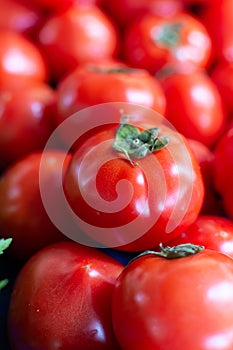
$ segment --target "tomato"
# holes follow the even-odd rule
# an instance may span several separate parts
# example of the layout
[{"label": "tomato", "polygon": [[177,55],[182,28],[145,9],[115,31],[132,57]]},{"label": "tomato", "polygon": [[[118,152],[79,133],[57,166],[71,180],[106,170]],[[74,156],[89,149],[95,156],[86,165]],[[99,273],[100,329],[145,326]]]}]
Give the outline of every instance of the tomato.
[{"label": "tomato", "polygon": [[123,43],[124,57],[127,63],[135,67],[147,69],[153,74],[168,64],[175,64],[182,69],[186,66],[190,66],[194,69],[204,68],[208,66],[211,50],[211,43],[208,32],[202,23],[198,19],[187,13],[180,12],[167,18],[163,18],[150,13],[143,16],[128,26],[124,36]]},{"label": "tomato", "polygon": [[203,246],[206,248],[221,252],[221,253],[229,255],[231,257],[233,257],[233,221],[227,218],[222,216],[210,215],[200,215],[194,223],[184,232],[179,236],[169,243],[170,246],[187,243],[190,243]]},{"label": "tomato", "polygon": [[79,245],[73,242],[61,242],[46,247],[28,260],[18,275],[11,298],[10,305],[8,323],[9,337],[12,350],[35,349],[54,350],[52,349],[70,350],[79,348],[83,350],[115,350],[120,348],[116,340],[112,325],[111,314],[111,298],[116,279],[124,267],[116,260],[96,249]]},{"label": "tomato", "polygon": [[[42,13],[51,14],[55,13],[60,12],[60,13],[68,9],[72,6],[76,4],[79,5],[86,5],[84,6],[97,4],[100,0],[32,0],[31,2],[30,0],[30,5],[38,11],[41,11]],[[19,0],[24,3],[28,6],[28,1],[26,0]]]},{"label": "tomato", "polygon": [[153,13],[160,16],[167,17],[179,12],[182,8],[181,2],[176,0],[136,0],[138,1],[130,0],[117,0],[119,1],[111,0],[104,0],[102,5],[104,8],[117,23],[121,27],[127,27],[132,21],[136,19],[143,14],[149,13]]},{"label": "tomato", "polygon": [[[148,350],[156,349],[173,350],[187,349],[192,350],[200,349],[205,350],[215,349],[224,350],[231,350],[233,346],[233,259],[216,251],[204,249],[196,254],[179,258],[167,259],[163,257],[149,254],[134,260],[121,273],[114,288],[112,305],[113,325],[122,350],[140,350],[144,348]],[[170,249],[163,248],[166,254]]]},{"label": "tomato", "polygon": [[39,31],[37,40],[38,44],[43,51],[48,61],[52,79],[56,82],[63,76],[75,68],[78,64],[91,61],[100,61],[104,59],[110,58],[116,54],[118,42],[118,38],[116,29],[113,23],[105,14],[101,9],[94,5],[92,6],[73,6],[66,11],[58,14],[54,14],[47,19]]},{"label": "tomato", "polygon": [[214,82],[218,88],[222,99],[225,105],[227,113],[228,113],[229,117],[229,119],[233,119],[233,104],[232,100],[233,86],[233,63],[225,61],[222,61],[215,64],[210,74],[211,78]]},{"label": "tomato", "polygon": [[[63,159],[64,155],[62,151],[53,151],[51,150],[46,153],[40,152],[31,153],[11,165],[2,175],[0,179],[0,232],[3,237],[12,237],[13,241],[6,254],[8,254],[15,259],[25,260],[36,251],[48,244],[65,238],[64,236],[50,220],[42,202],[40,191],[41,182],[43,184],[43,188],[47,189],[48,195],[53,198],[55,207],[59,212],[59,204],[58,200],[61,187],[58,179],[58,175],[63,168],[64,172],[69,162],[69,156],[68,154],[63,166]],[[42,155],[43,153],[43,163],[41,163]],[[41,174],[39,179],[40,170]]]},{"label": "tomato", "polygon": [[26,38],[23,34],[12,31],[6,30],[1,30],[0,33],[0,88],[10,88],[13,86],[19,86],[21,89],[23,85],[27,84],[28,85],[33,83],[31,82],[39,82],[46,81],[48,77],[47,65],[41,52],[37,46],[33,42]]},{"label": "tomato", "polygon": [[[232,17],[233,5],[232,1],[226,0],[216,0],[206,7],[205,11],[202,12],[200,19],[207,29],[213,44],[212,61],[224,60],[232,62],[233,58],[233,24]],[[218,24],[216,27],[216,23]]]},{"label": "tomato", "polygon": [[48,85],[43,83],[32,85],[24,89],[10,89],[0,90],[0,163],[5,166],[32,151],[42,149],[47,141],[49,136],[53,130],[55,125],[56,97],[56,92]]},{"label": "tomato", "polygon": [[[174,237],[195,220],[201,208],[203,197],[203,184],[198,164],[190,149],[187,141],[184,137],[165,125],[159,120],[154,111],[135,105],[125,106],[125,113],[122,117],[128,116],[129,124],[124,122],[119,123],[119,110],[121,110],[121,104],[109,105],[105,112],[108,123],[105,127],[103,110],[94,109],[88,113],[90,120],[86,119],[86,125],[92,122],[93,118],[97,120],[101,112],[102,118],[102,129],[93,129],[91,134],[84,135],[72,158],[64,178],[64,189],[68,202],[76,216],[77,226],[80,227],[100,244],[126,251],[139,251],[153,247]],[[147,145],[158,141],[158,151],[147,153]],[[151,133],[155,132],[155,141],[152,137],[147,140]],[[115,123],[110,121],[110,117],[115,119]],[[81,114],[76,121],[83,119]],[[139,135],[144,129],[145,133],[140,136]],[[74,124],[77,129],[80,125]],[[133,154],[132,159],[129,154]],[[143,142],[145,136],[145,145]]]},{"label": "tomato", "polygon": [[1,0],[0,5],[0,29],[7,29],[26,34],[33,32],[40,22],[42,16],[37,12],[31,8],[23,4],[16,0]]},{"label": "tomato", "polygon": [[167,107],[165,115],[172,124],[176,127],[178,131],[184,134],[184,136],[197,140],[209,147],[214,145],[223,132],[226,125],[226,115],[219,91],[209,76],[205,72],[180,73],[176,71],[172,73],[160,77],[160,81],[164,91],[167,103]]},{"label": "tomato", "polygon": [[58,99],[57,106],[57,120],[58,124],[71,115],[83,108],[93,105],[108,102],[127,102],[140,104],[153,109],[162,114],[164,113],[166,103],[163,91],[158,80],[150,75],[147,71],[138,69],[133,69],[120,62],[109,61],[97,64],[85,64],[81,65],[65,77],[59,84],[57,88]]},{"label": "tomato", "polygon": [[195,156],[198,162],[203,178],[205,191],[203,204],[202,205],[201,213],[203,214],[224,215],[224,212],[221,198],[215,189],[213,173],[214,159],[214,155],[213,151],[208,147],[199,141],[191,139],[187,139]]},{"label": "tomato", "polygon": [[222,135],[222,136],[218,141],[214,149],[214,181],[216,189],[222,194],[229,191],[229,187],[231,187],[231,182],[233,174],[233,126]]}]

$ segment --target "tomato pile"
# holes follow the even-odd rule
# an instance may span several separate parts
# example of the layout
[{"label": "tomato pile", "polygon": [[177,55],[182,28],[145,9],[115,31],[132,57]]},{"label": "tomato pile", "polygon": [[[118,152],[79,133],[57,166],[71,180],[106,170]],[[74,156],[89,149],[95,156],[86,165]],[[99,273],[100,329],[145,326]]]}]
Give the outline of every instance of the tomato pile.
[{"label": "tomato pile", "polygon": [[39,0],[7,0],[0,1],[0,251],[1,257],[0,280],[0,297],[7,305],[2,314],[0,302],[0,343],[8,350],[153,350],[233,350],[233,188],[231,183],[233,169],[233,1],[227,0]]}]

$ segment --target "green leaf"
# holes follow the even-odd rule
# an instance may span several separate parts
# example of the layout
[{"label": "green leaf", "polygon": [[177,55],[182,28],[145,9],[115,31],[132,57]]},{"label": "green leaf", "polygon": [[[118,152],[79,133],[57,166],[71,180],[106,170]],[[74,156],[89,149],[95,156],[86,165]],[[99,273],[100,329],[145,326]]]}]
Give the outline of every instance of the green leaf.
[{"label": "green leaf", "polygon": [[155,140],[155,141],[151,150],[151,152],[158,151],[156,150],[160,150],[165,147],[166,147],[169,142],[169,138],[166,136],[161,136],[159,137]]},{"label": "green leaf", "polygon": [[161,149],[167,145],[169,141],[168,137],[164,136],[158,136],[159,132],[159,128],[152,128],[141,132],[134,126],[128,123],[122,122],[118,128],[116,134],[115,140],[112,147],[117,151],[125,154],[126,158],[129,160],[132,165],[138,165],[130,158],[134,158],[138,159],[143,158],[149,153],[157,151]]},{"label": "green leaf", "polygon": [[12,238],[5,239],[3,238],[1,239],[0,240],[0,255],[3,254],[4,251],[8,248],[12,241]]},{"label": "green leaf", "polygon": [[1,280],[0,283],[0,290],[4,288],[8,283],[8,279],[3,279],[5,280]]}]

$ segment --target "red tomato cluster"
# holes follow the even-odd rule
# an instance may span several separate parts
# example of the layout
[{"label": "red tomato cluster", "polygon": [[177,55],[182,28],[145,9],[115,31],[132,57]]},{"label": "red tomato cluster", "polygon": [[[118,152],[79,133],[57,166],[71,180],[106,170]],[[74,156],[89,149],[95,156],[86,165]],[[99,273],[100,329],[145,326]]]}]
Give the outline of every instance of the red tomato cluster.
[{"label": "red tomato cluster", "polygon": [[[5,257],[23,267],[9,287],[11,295],[7,317],[7,325],[10,350],[99,350],[140,350],[144,349],[182,350],[233,350],[233,187],[231,182],[233,172],[233,1],[227,0],[51,0],[0,0],[0,233]],[[4,241],[13,238],[5,252]]]}]

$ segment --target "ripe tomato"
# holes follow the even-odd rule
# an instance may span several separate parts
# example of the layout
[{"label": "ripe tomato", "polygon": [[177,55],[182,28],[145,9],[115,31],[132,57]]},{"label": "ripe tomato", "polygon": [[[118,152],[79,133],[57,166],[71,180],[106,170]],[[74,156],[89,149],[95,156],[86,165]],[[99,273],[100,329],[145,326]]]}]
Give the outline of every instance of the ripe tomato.
[{"label": "ripe tomato", "polygon": [[56,82],[63,76],[70,71],[75,68],[78,64],[91,61],[101,61],[115,55],[117,50],[118,40],[116,29],[113,23],[105,14],[101,9],[94,5],[92,6],[72,6],[66,11],[58,14],[54,14],[48,18],[42,26],[38,36],[38,44],[42,49],[47,59],[53,80]]},{"label": "ripe tomato", "polygon": [[[2,175],[0,179],[0,232],[3,237],[12,237],[13,241],[6,254],[8,254],[14,258],[25,260],[36,251],[48,244],[65,238],[49,219],[42,202],[40,192],[40,182],[43,182],[43,186],[47,188],[48,196],[54,197],[54,204],[59,211],[59,203],[57,199],[61,188],[58,179],[58,174],[64,166],[64,172],[69,162],[69,154],[63,166],[63,159],[64,155],[62,151],[51,151],[46,153],[40,152],[31,153],[23,158],[12,164]],[[43,165],[41,165],[41,160],[42,154],[44,154]],[[39,178],[40,169],[43,176]]]},{"label": "ripe tomato", "polygon": [[203,214],[224,215],[224,212],[221,198],[215,189],[213,173],[214,158],[214,154],[212,150],[208,147],[199,141],[191,139],[188,139],[191,148],[198,162],[203,177],[204,187],[205,191],[203,204],[201,209],[201,213]]},{"label": "ripe tomato", "polygon": [[210,74],[211,78],[214,82],[218,88],[222,99],[225,105],[227,113],[228,113],[230,119],[233,119],[233,103],[232,99],[233,89],[233,62],[222,61],[215,64]]},{"label": "ripe tomato", "polygon": [[232,127],[224,133],[215,146],[214,151],[214,181],[216,189],[222,194],[229,191],[229,187],[232,187],[231,183],[233,175],[233,127]]},{"label": "ripe tomato", "polygon": [[[136,251],[147,249],[155,246],[161,242],[166,242],[177,235],[195,220],[201,208],[203,197],[203,184],[198,164],[189,147],[187,140],[175,131],[159,122],[154,111],[143,108],[137,105],[131,105],[126,114],[129,120],[129,124],[124,122],[119,125],[119,104],[114,104],[115,108],[105,110],[108,125],[90,133],[82,141],[73,155],[69,166],[64,178],[64,188],[67,199],[76,216],[77,223],[82,229],[99,243],[109,247],[116,247],[121,250]],[[161,149],[155,152],[144,153],[148,144],[154,141],[166,145]],[[100,112],[96,109],[94,114],[89,113],[90,120],[84,121],[88,125],[94,117],[98,120]],[[110,122],[109,116],[114,116],[116,123]],[[146,131],[139,136],[142,130]],[[155,131],[155,140],[152,135]],[[169,139],[168,145],[167,140],[166,135]],[[76,123],[76,128],[80,127]],[[133,154],[132,159],[129,154]]]},{"label": "ripe tomato", "polygon": [[233,346],[233,259],[216,251],[205,249],[193,255],[169,260],[163,257],[148,254],[133,261],[125,268],[118,278],[113,294],[112,311],[114,328],[122,350],[140,350],[144,348],[148,350],[156,349],[171,350],[179,350],[184,349],[195,350],[199,349],[204,350],[216,349],[223,350],[231,350]]},{"label": "ripe tomato", "polygon": [[57,104],[58,106],[57,120],[58,124],[71,115],[83,108],[93,105],[108,102],[127,102],[140,104],[153,109],[162,114],[165,112],[165,107],[166,103],[163,91],[158,80],[150,75],[147,71],[138,69],[133,69],[120,62],[108,61],[97,64],[85,64],[81,65],[65,77],[59,84],[57,88],[58,100]]},{"label": "ripe tomato", "polygon": [[31,350],[35,349],[52,350],[58,349],[65,350],[75,350],[79,349],[86,350],[120,350],[113,331],[111,316],[111,302],[112,292],[117,278],[123,267],[121,263],[96,249],[79,245],[73,242],[61,242],[45,248],[29,259],[18,275],[11,298],[8,323],[9,337],[12,350]]},{"label": "ripe tomato", "polygon": [[211,249],[228,255],[233,258],[233,221],[225,217],[212,215],[200,215],[194,223],[184,232],[179,236],[169,243],[170,246],[187,243],[191,243],[197,245],[205,246],[205,248]]},{"label": "ripe tomato", "polygon": [[168,17],[180,11],[182,8],[181,2],[176,0],[136,0],[138,1],[130,0],[117,0],[119,1],[111,0],[102,0],[102,5],[104,8],[118,24],[121,27],[126,27],[131,22],[136,19],[143,14],[149,13],[153,13],[160,16],[164,17]]},{"label": "ripe tomato", "polygon": [[143,16],[128,26],[123,41],[124,57],[128,64],[135,67],[147,69],[153,74],[163,67],[167,64],[175,64],[179,67],[190,66],[194,69],[205,68],[209,62],[211,50],[211,43],[209,35],[205,27],[198,19],[187,13],[180,12],[167,18],[163,18],[150,13]]},{"label": "ripe tomato", "polygon": [[210,36],[213,46],[212,59],[213,61],[224,60],[232,62],[233,60],[233,23],[232,18],[233,6],[233,2],[228,0],[216,0],[213,2],[211,2],[211,5],[205,7],[205,11],[202,12],[200,19],[204,24]]},{"label": "ripe tomato", "polygon": [[43,16],[31,8],[16,0],[0,0],[0,29],[7,29],[26,34],[33,32],[35,28],[39,24],[42,17]]},{"label": "ripe tomato", "polygon": [[49,85],[40,83],[21,89],[10,89],[0,90],[0,163],[5,166],[32,151],[42,149],[54,128],[55,122],[56,98],[56,93]]},{"label": "ripe tomato", "polygon": [[209,76],[203,72],[193,72],[190,74],[176,72],[162,76],[161,75],[160,81],[164,91],[167,103],[167,107],[165,115],[172,124],[176,127],[178,131],[182,133],[187,137],[197,140],[209,147],[214,145],[224,130],[226,123],[226,115],[219,91]]},{"label": "ripe tomato", "polygon": [[39,82],[46,81],[48,77],[47,65],[38,47],[32,42],[20,33],[12,31],[6,30],[0,30],[0,88],[10,88],[13,86],[17,86],[21,88],[26,84],[30,85],[34,82]]}]

